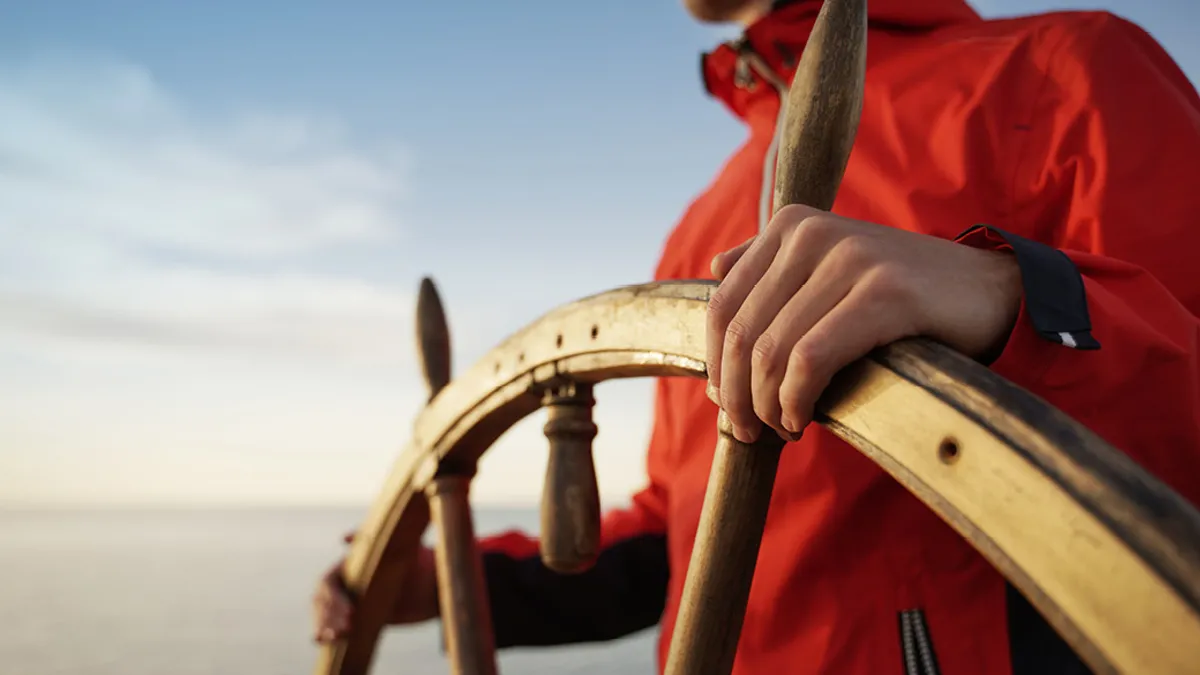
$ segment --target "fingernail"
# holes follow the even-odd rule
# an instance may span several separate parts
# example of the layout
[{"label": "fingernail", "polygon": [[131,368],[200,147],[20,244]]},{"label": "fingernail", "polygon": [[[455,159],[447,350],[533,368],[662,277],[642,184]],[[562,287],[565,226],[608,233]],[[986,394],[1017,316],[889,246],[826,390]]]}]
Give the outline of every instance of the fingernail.
[{"label": "fingernail", "polygon": [[719,389],[710,381],[706,388],[706,393],[709,399],[715,404],[720,405],[719,394]]},{"label": "fingernail", "polygon": [[781,416],[781,424],[787,433],[794,435],[798,435],[799,433],[798,427],[792,419],[786,415]]},{"label": "fingernail", "polygon": [[749,444],[755,442],[758,436],[758,430],[753,428],[749,428],[735,425],[734,430],[734,434],[737,439],[743,443]]}]

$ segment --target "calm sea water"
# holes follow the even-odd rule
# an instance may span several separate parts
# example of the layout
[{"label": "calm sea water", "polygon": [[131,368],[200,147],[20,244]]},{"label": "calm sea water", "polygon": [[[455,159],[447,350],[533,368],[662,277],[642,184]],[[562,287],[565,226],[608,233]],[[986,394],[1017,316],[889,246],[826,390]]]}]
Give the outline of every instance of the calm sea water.
[{"label": "calm sea water", "polygon": [[[339,555],[341,533],[354,528],[363,514],[362,510],[104,510],[100,511],[0,511],[0,671],[17,675],[301,675],[312,672],[316,651],[310,640],[309,600],[317,575]],[[594,646],[504,651],[498,660],[502,672],[514,674],[654,673],[654,634],[650,630],[623,640]],[[381,644],[373,673],[397,674],[449,672],[439,649],[436,625],[390,630]],[[517,526],[532,532],[537,522],[536,511],[478,510],[477,530],[484,533]]]}]

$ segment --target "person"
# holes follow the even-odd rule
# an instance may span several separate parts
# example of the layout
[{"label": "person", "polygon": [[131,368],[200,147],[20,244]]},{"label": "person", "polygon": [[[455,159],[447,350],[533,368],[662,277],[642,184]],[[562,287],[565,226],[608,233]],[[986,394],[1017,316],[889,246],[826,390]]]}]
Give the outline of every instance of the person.
[{"label": "person", "polygon": [[[727,410],[741,440],[752,440],[766,425],[797,439],[784,448],[735,665],[735,673],[1018,675],[1085,673],[1086,667],[1027,601],[968,543],[876,465],[811,420],[814,400],[835,370],[874,347],[911,334],[937,338],[1062,410],[1129,455],[1194,504],[1200,501],[1200,281],[1192,263],[1200,228],[1200,96],[1164,50],[1139,26],[1106,12],[1062,12],[986,21],[962,0],[870,0],[865,103],[854,149],[831,213],[794,205],[772,215],[772,189],[780,100],[821,4],[819,0],[685,0],[700,21],[741,21],[743,34],[702,57],[703,85],[748,127],[748,136],[667,238],[655,279],[720,278],[709,312],[709,381],[667,377],[657,382],[645,488],[603,518],[602,551],[593,569],[576,576],[559,576],[541,566],[535,538],[513,531],[480,539],[498,648],[605,641],[660,624],[659,668],[665,664],[716,442],[717,400]],[[419,571],[396,600],[396,622],[430,620],[438,615],[431,554],[424,550]],[[318,639],[336,639],[353,621],[353,608],[337,586],[336,565],[320,584],[315,600]]]}]

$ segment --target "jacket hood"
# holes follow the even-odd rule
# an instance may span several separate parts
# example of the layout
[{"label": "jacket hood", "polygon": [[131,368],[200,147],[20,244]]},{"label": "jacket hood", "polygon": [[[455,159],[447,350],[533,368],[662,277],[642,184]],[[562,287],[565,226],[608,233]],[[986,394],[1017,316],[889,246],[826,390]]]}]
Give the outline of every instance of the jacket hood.
[{"label": "jacket hood", "polygon": [[[702,81],[706,91],[726,104],[734,114],[744,118],[749,100],[772,87],[746,63],[744,57],[747,52],[753,53],[771,70],[778,81],[789,82],[822,6],[822,0],[794,0],[778,4],[774,11],[746,28],[739,38],[723,44],[701,56]],[[868,7],[868,29],[901,33],[924,32],[952,25],[981,21],[980,15],[964,0],[870,0]]]}]

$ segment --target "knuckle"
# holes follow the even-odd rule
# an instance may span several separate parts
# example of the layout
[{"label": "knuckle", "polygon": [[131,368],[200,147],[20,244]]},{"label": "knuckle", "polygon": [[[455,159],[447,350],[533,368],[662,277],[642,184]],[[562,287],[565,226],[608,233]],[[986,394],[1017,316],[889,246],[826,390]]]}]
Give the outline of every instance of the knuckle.
[{"label": "knuckle", "polygon": [[779,344],[776,338],[768,333],[764,333],[755,341],[751,358],[752,367],[758,376],[770,376],[775,374],[779,367]]},{"label": "knuckle", "polygon": [[770,224],[779,227],[783,227],[799,225],[815,217],[819,217],[820,212],[813,208],[802,204],[789,204],[779,209],[771,220]]},{"label": "knuckle", "polygon": [[803,417],[810,416],[812,405],[829,376],[828,359],[820,345],[810,341],[800,341],[790,352],[788,370],[788,385],[780,392],[780,401],[785,411]]},{"label": "knuckle", "polygon": [[828,248],[834,246],[838,242],[848,237],[845,221],[829,214],[820,212],[810,216],[802,221],[798,230],[810,247],[821,247]]},{"label": "knuckle", "polygon": [[911,276],[899,264],[882,264],[873,269],[867,280],[873,297],[876,301],[890,305],[910,305],[917,295]]},{"label": "knuckle", "polygon": [[728,326],[726,333],[726,347],[730,354],[736,358],[741,358],[747,356],[754,348],[754,337],[751,333],[750,328],[744,322],[734,319]]},{"label": "knuckle", "polygon": [[795,345],[790,352],[788,365],[789,375],[793,376],[797,382],[802,384],[807,382],[813,378],[819,367],[819,356],[816,349],[811,342],[802,340]]},{"label": "knuckle", "polygon": [[839,224],[839,220],[823,213],[809,211],[798,223],[798,230],[806,236],[810,237],[821,238],[837,231]]},{"label": "knuckle", "polygon": [[708,319],[711,326],[719,331],[724,332],[731,324],[736,314],[737,309],[734,305],[728,294],[722,289],[718,289],[710,298],[708,306]]},{"label": "knuckle", "polygon": [[838,264],[844,268],[861,270],[876,261],[876,248],[873,241],[868,237],[860,235],[852,235],[843,238],[836,244],[832,252]]},{"label": "knuckle", "polygon": [[793,418],[802,413],[802,408],[805,404],[801,392],[802,390],[800,386],[794,384],[791,386],[781,389],[779,398],[782,410],[790,414]]},{"label": "knuckle", "polygon": [[785,254],[794,258],[817,251],[829,251],[838,247],[840,241],[846,238],[843,221],[828,214],[818,212],[810,213],[796,224],[794,230],[781,246]]}]

